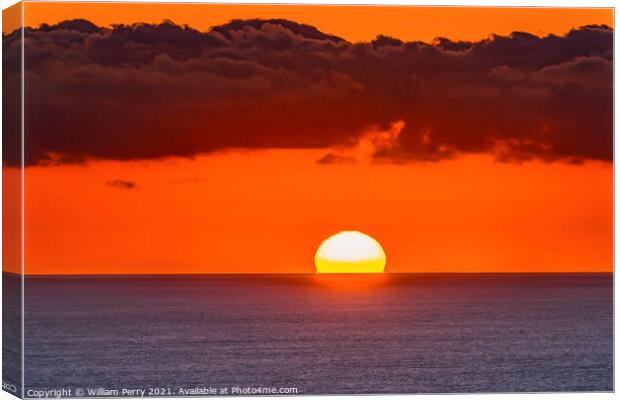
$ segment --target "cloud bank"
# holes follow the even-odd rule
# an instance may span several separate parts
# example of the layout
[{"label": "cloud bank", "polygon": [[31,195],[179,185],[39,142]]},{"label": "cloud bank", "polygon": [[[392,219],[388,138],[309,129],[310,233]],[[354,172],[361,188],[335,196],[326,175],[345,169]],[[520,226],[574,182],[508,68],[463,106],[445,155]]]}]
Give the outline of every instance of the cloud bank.
[{"label": "cloud bank", "polygon": [[[26,165],[82,162],[89,159],[136,160],[175,156],[188,157],[229,148],[326,148],[325,164],[347,160],[329,152],[329,148],[355,146],[371,132],[389,132],[395,124],[403,124],[388,146],[377,146],[370,157],[387,162],[436,161],[468,153],[487,153],[506,163],[534,159],[549,161],[613,160],[612,99],[613,29],[603,26],[585,26],[560,36],[539,37],[520,31],[475,42],[456,42],[440,37],[432,43],[408,42],[380,35],[370,43],[352,43],[309,26],[285,20],[236,20],[205,33],[171,23],[122,25],[104,29],[80,19],[25,30]],[[5,63],[17,62],[18,34],[3,36]],[[3,77],[5,87],[15,86],[19,74],[9,73]],[[18,160],[9,156],[4,162],[14,166]]]}]

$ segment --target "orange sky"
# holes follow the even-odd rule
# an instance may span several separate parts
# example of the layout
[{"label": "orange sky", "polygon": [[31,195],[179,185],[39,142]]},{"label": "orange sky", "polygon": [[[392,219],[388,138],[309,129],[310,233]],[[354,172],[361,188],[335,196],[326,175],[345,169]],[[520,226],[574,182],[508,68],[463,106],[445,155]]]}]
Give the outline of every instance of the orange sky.
[{"label": "orange sky", "polygon": [[118,23],[150,22],[157,23],[167,19],[179,24],[187,24],[200,30],[207,30],[212,26],[225,23],[235,18],[284,18],[313,25],[322,31],[340,36],[351,41],[370,41],[379,34],[397,37],[403,40],[416,40],[429,41],[438,36],[462,40],[479,40],[493,33],[506,35],[514,31],[524,31],[540,35],[552,33],[563,34],[572,28],[588,24],[606,24],[613,27],[613,8],[549,8],[467,7],[343,6],[190,4],[65,3],[27,2],[24,6],[24,25],[36,27],[42,23],[52,24],[66,19],[85,18],[99,25]]},{"label": "orange sky", "polygon": [[[360,230],[376,238],[386,250],[388,272],[520,272],[613,271],[613,164],[592,161],[581,165],[535,161],[505,164],[494,162],[491,156],[471,155],[445,161],[382,165],[368,163],[321,165],[315,162],[328,151],[324,150],[274,150],[222,152],[190,159],[173,159],[146,161],[95,161],[86,164],[27,168],[25,174],[25,274],[106,274],[312,272],[314,253],[323,239],[341,230]],[[70,18],[86,18],[97,24],[158,22],[166,18],[204,30],[234,18],[281,17],[315,25],[318,29],[354,41],[371,39],[380,33],[405,39],[429,41],[438,36],[469,40],[520,30],[538,34],[561,33],[579,25],[601,23],[612,25],[612,9],[469,8],[306,6],[247,6],[186,4],[36,3],[25,3],[26,25],[53,23]],[[18,201],[5,201],[5,226],[18,226]],[[19,253],[4,251],[3,270],[19,271]],[[19,169],[3,169],[5,185],[19,181]],[[136,182],[135,189],[118,188],[107,183],[115,179]],[[5,246],[16,246],[5,234]]]},{"label": "orange sky", "polygon": [[[612,166],[608,163],[590,163],[578,166],[558,163],[529,162],[521,165],[495,163],[490,156],[469,156],[458,160],[404,165],[341,164],[325,166],[314,163],[325,151],[315,150],[269,150],[265,151],[221,153],[192,160],[178,159],[144,162],[97,162],[86,166],[32,167],[26,170],[26,273],[194,273],[217,272],[312,272],[314,252],[323,239],[340,230],[361,230],[380,240],[386,251],[389,271],[406,272],[612,271]],[[108,186],[105,182],[115,179],[135,181],[139,187],[131,190]]]}]

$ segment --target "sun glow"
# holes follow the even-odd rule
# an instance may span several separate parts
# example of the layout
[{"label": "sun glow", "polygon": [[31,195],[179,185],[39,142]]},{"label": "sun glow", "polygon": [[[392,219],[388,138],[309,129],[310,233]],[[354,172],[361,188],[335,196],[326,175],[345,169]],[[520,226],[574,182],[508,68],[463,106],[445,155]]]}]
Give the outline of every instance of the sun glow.
[{"label": "sun glow", "polygon": [[385,268],[386,260],[385,254],[380,244],[373,238],[363,233],[356,231],[344,231],[327,238],[319,247],[315,256],[315,264],[317,273],[383,273]]}]

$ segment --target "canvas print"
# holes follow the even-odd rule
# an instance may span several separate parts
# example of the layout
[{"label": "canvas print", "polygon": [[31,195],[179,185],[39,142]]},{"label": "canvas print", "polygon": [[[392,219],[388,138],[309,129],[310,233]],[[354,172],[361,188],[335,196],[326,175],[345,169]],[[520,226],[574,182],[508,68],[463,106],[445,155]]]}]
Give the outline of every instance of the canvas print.
[{"label": "canvas print", "polygon": [[21,398],[77,397],[473,393],[613,391],[613,8],[560,8],[206,4],[25,1],[3,11],[3,344],[2,389]]}]

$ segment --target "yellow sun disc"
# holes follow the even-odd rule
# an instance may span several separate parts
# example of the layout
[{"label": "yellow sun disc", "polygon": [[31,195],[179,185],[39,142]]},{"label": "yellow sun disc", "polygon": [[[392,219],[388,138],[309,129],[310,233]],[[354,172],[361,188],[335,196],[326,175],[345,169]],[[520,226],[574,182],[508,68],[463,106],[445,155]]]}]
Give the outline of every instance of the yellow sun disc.
[{"label": "yellow sun disc", "polygon": [[383,273],[385,268],[386,258],[384,251],[378,241],[371,237],[363,233],[356,231],[344,231],[327,238],[319,247],[315,256],[315,265],[318,273]]}]

